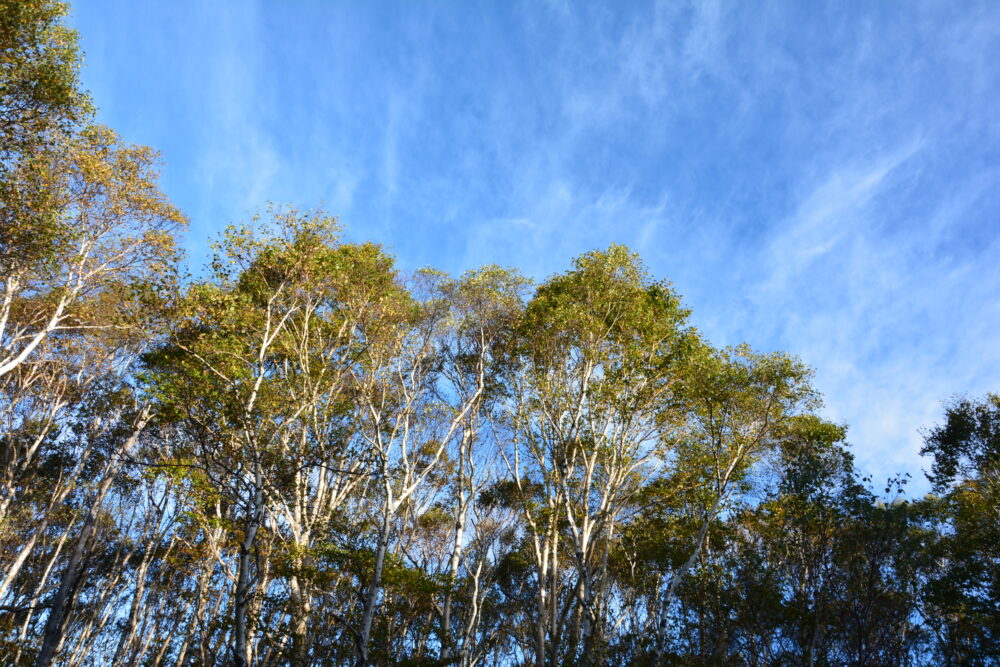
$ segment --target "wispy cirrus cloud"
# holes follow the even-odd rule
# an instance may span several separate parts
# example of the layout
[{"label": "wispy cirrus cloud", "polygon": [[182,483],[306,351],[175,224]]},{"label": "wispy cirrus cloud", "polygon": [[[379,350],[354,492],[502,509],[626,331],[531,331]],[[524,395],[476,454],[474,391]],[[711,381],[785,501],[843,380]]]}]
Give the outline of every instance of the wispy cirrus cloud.
[{"label": "wispy cirrus cloud", "polygon": [[85,74],[108,123],[164,151],[166,189],[192,216],[191,255],[200,262],[205,238],[269,200],[327,208],[345,219],[350,237],[385,241],[405,269],[431,264],[456,272],[487,262],[512,265],[539,279],[564,268],[579,253],[617,241],[639,249],[655,274],[671,278],[693,310],[695,323],[718,345],[747,341],[761,349],[787,349],[817,368],[816,386],[826,394],[826,415],[847,423],[861,467],[879,477],[901,470],[920,475],[918,428],[936,420],[940,402],[953,393],[995,390],[1000,371],[1000,268],[1000,118],[993,112],[1000,100],[1000,10],[992,2],[805,5],[793,2],[743,3],[701,2],[440,4],[183,2],[154,5],[116,0],[87,0],[76,7],[89,67]]}]

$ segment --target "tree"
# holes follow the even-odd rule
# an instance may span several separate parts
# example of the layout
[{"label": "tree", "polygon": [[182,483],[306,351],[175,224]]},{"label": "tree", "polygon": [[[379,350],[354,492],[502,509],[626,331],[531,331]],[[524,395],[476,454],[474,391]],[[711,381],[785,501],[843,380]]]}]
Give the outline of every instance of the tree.
[{"label": "tree", "polygon": [[[92,528],[111,484],[122,468],[109,462],[134,447],[135,437],[119,441],[120,450],[104,451],[69,439],[70,428],[88,406],[101,401],[101,391],[113,396],[130,383],[130,365],[162,325],[161,304],[170,299],[177,253],[173,239],[186,220],[164,197],[156,184],[156,155],[147,148],[124,145],[110,129],[90,127],[54,139],[43,153],[24,155],[6,172],[4,202],[0,217],[6,233],[0,269],[0,437],[0,522],[17,521],[20,533],[0,587],[1,600],[51,529],[53,512],[83,488],[80,475],[97,474],[97,494],[88,497],[94,504],[77,517],[85,522],[72,547],[74,561],[61,573],[64,592],[49,604],[39,664],[47,664],[64,635],[67,595],[83,573],[79,568],[90,549]],[[21,590],[19,608],[35,610],[45,590],[44,578],[31,594]],[[106,454],[109,465],[101,469],[99,463]],[[64,529],[74,532],[78,527],[72,521]],[[100,421],[110,428],[115,418]],[[134,422],[141,431],[146,419]]]},{"label": "tree", "polygon": [[635,254],[617,245],[604,252],[591,252],[575,260],[573,270],[541,285],[528,305],[518,330],[508,419],[509,441],[502,452],[522,510],[526,537],[535,570],[535,663],[572,661],[587,655],[600,662],[607,639],[609,607],[608,557],[620,525],[653,469],[657,443],[673,428],[672,409],[681,366],[699,341],[685,323],[687,313],[667,284],[651,281]]},{"label": "tree", "polygon": [[76,33],[61,22],[69,11],[67,3],[51,0],[3,0],[0,4],[0,118],[0,154],[5,167],[15,156],[36,152],[39,145],[87,117],[91,110],[87,95],[80,91],[78,83],[79,59]]},{"label": "tree", "polygon": [[1000,551],[996,542],[1000,531],[1000,396],[991,394],[983,399],[956,399],[947,404],[944,423],[927,432],[922,453],[934,456],[932,470],[928,475],[940,497],[928,499],[925,504],[932,522],[936,523],[938,538],[929,551],[933,559],[933,568],[924,593],[927,616],[938,638],[937,655],[942,664],[990,664],[1000,658]]},{"label": "tree", "polygon": [[666,634],[678,586],[700,557],[713,523],[726,510],[734,494],[758,461],[779,445],[789,421],[802,410],[815,407],[815,396],[808,383],[811,372],[797,360],[782,354],[755,354],[746,345],[717,352],[709,350],[696,357],[687,373],[682,395],[687,406],[686,428],[674,438],[670,448],[675,479],[683,482],[682,506],[691,526],[696,532],[686,560],[675,565],[661,592],[656,633],[659,661],[663,660],[667,647]]},{"label": "tree", "polygon": [[[288,579],[296,661],[307,661],[306,631],[311,605],[308,576],[304,576],[313,537],[322,537],[323,526],[356,483],[361,464],[351,460],[350,437],[343,423],[349,411],[348,374],[360,347],[361,320],[374,307],[387,281],[384,259],[374,246],[348,247],[337,244],[337,223],[325,215],[275,210],[272,228],[230,228],[213,262],[214,277],[192,285],[180,307],[176,329],[164,347],[147,357],[153,391],[159,397],[163,418],[183,425],[184,436],[175,444],[168,466],[184,474],[206,516],[206,527],[219,520],[228,528],[223,535],[204,534],[223,542],[212,545],[233,585],[230,608],[234,623],[231,659],[238,664],[251,664],[257,651],[253,619],[274,575],[261,560],[261,551],[278,549],[277,543],[288,539],[289,564]],[[262,530],[268,535],[266,548],[259,541]],[[266,638],[280,650],[281,638]]]}]

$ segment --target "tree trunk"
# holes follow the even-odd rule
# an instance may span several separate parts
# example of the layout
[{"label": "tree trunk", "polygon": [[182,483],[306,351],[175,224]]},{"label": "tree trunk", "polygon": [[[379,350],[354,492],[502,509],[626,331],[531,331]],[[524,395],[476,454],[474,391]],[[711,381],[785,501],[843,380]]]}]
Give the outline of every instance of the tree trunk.
[{"label": "tree trunk", "polygon": [[361,667],[369,666],[369,645],[371,630],[380,591],[384,560],[388,545],[390,513],[388,507],[384,513],[377,547],[372,581],[369,586],[366,595],[361,631],[358,638],[357,664]]},{"label": "tree trunk", "polygon": [[249,516],[245,536],[239,547],[238,573],[234,600],[235,632],[233,652],[235,666],[246,667],[250,664],[250,652],[248,628],[248,613],[253,585],[251,573],[251,554],[262,517],[263,505],[262,482],[262,474],[258,465],[255,476],[254,503]]}]

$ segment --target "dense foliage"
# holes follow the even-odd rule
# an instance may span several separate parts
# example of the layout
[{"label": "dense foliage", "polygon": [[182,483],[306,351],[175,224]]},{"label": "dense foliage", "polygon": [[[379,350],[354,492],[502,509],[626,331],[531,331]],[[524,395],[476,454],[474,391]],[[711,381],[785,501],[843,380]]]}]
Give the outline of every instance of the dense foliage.
[{"label": "dense foliage", "polygon": [[585,254],[537,287],[514,271],[490,265],[456,278],[429,269],[405,276],[380,246],[344,242],[335,219],[281,208],[223,235],[204,279],[181,280],[174,240],[186,221],[157,188],[155,154],[92,124],[88,97],[78,90],[75,35],[60,23],[67,7],[52,0],[1,0],[0,13],[0,663],[16,665],[389,665],[980,665],[1000,663],[1000,396],[954,400],[925,440],[935,494],[908,501],[900,478],[876,489],[854,469],[842,427],[820,419],[808,368],[789,355],[713,346],[688,322],[689,313],[669,283],[650,277],[638,257],[620,245]]}]

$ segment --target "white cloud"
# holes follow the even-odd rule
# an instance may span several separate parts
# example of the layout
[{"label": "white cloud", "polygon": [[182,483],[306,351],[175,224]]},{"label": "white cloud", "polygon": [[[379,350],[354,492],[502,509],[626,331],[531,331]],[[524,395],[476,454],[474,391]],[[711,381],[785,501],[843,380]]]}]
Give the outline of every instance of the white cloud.
[{"label": "white cloud", "polygon": [[783,289],[821,255],[827,254],[846,238],[863,236],[872,232],[863,227],[873,225],[871,215],[865,215],[870,200],[878,195],[880,187],[891,173],[919,150],[920,141],[913,142],[865,164],[834,168],[822,181],[807,194],[787,221],[776,225],[775,237],[770,246],[768,264],[774,267],[763,289],[776,290]]},{"label": "white cloud", "polygon": [[[960,3],[810,7],[709,2],[598,4],[400,6],[331,4],[141,4],[120,2],[110,10],[90,12],[83,45],[104,30],[104,44],[126,42],[138,26],[158,25],[153,39],[128,41],[129,48],[96,51],[103,75],[98,103],[116,109],[110,125],[169,129],[166,138],[191,150],[165,154],[169,175],[185,186],[182,203],[194,219],[193,244],[272,199],[311,207],[325,201],[344,221],[351,238],[372,238],[393,247],[405,267],[433,264],[457,271],[492,261],[517,267],[538,278],[566,269],[573,255],[619,241],[640,251],[655,273],[672,279],[693,309],[695,322],[719,345],[747,340],[759,348],[790,350],[815,367],[829,416],[849,423],[862,467],[879,474],[920,468],[918,428],[937,419],[940,401],[953,392],[995,390],[1000,371],[1000,289],[998,212],[1000,123],[992,110],[1000,96],[996,62],[1000,16],[994,3]],[[132,93],[140,76],[111,77],[134,57],[147,98]]]}]

